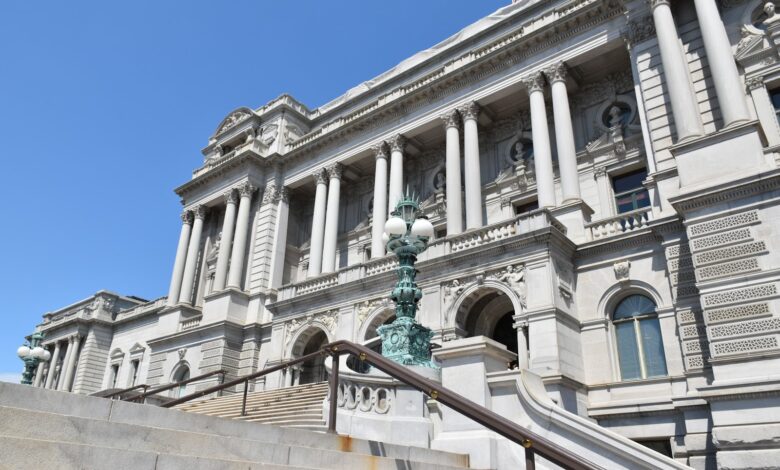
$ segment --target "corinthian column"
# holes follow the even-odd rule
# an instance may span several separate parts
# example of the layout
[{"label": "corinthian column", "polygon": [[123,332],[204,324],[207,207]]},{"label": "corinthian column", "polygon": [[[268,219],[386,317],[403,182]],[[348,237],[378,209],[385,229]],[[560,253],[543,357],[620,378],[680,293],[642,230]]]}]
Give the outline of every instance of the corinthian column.
[{"label": "corinthian column", "polygon": [[403,196],[403,153],[406,142],[406,138],[399,134],[390,139],[388,143],[391,151],[390,172],[388,208],[388,214],[395,210],[396,205]]},{"label": "corinthian column", "polygon": [[321,274],[322,260],[322,253],[324,237],[324,233],[325,215],[327,203],[327,174],[324,169],[320,169],[313,175],[316,181],[316,187],[313,216],[312,220],[310,250],[308,276],[311,277]]},{"label": "corinthian column", "polygon": [[382,238],[385,223],[387,219],[387,181],[388,175],[387,160],[388,156],[385,144],[381,143],[373,148],[375,155],[376,162],[374,184],[373,210],[372,219],[372,239],[371,258],[378,258],[384,256],[386,251],[384,242]]},{"label": "corinthian column", "polygon": [[581,199],[579,179],[573,130],[566,84],[567,69],[564,63],[560,62],[547,70],[545,74],[551,84],[551,88],[559,168],[563,197],[563,202]]},{"label": "corinthian column", "polygon": [[688,68],[688,63],[680,43],[670,7],[669,0],[650,0],[653,11],[653,15],[666,84],[669,94],[678,140],[704,135],[704,131],[697,100]]},{"label": "corinthian column", "polygon": [[56,341],[54,351],[51,357],[50,362],[49,369],[44,386],[48,389],[52,388],[55,375],[56,375],[56,367],[59,360],[60,350],[60,342]]},{"label": "corinthian column", "polygon": [[226,203],[226,207],[218,256],[213,286],[213,291],[219,291],[224,289],[226,284],[227,273],[233,239],[238,198],[235,190],[231,189],[224,196]]},{"label": "corinthian column", "polygon": [[192,230],[188,246],[187,254],[179,299],[180,303],[192,304],[192,296],[197,268],[197,263],[200,246],[200,241],[202,232],[203,222],[206,214],[206,210],[205,206],[198,206],[193,209],[194,221]]},{"label": "corinthian column", "polygon": [[464,127],[464,166],[466,210],[466,229],[478,228],[482,226],[482,207],[481,182],[479,149],[477,120],[479,113],[479,107],[474,101],[460,109],[460,113],[463,119]]},{"label": "corinthian column", "polygon": [[65,385],[64,390],[69,391],[71,390],[77,366],[78,362],[79,353],[80,339],[81,339],[79,335],[75,335],[72,339],[72,343],[70,346],[73,350],[68,360],[65,378]]},{"label": "corinthian column", "polygon": [[60,391],[65,391],[65,387],[68,370],[68,366],[71,361],[71,357],[73,354],[73,336],[67,338],[67,348],[61,365],[56,389]]},{"label": "corinthian column", "polygon": [[181,216],[183,222],[174,263],[174,267],[169,290],[167,305],[172,306],[178,302],[180,294],[184,271],[186,255],[193,222],[193,216],[191,211],[185,211]]},{"label": "corinthian column", "polygon": [[446,203],[447,225],[447,235],[454,235],[463,232],[463,224],[461,188],[460,151],[459,118],[459,112],[453,109],[442,116],[441,118],[444,122],[446,135],[446,160],[445,164],[446,172]]},{"label": "corinthian column", "polygon": [[242,282],[244,261],[244,257],[248,236],[251,199],[256,187],[248,183],[245,183],[238,187],[238,191],[240,198],[233,247],[231,255],[230,265],[228,279],[228,287],[242,289]]},{"label": "corinthian column", "polygon": [[323,249],[322,272],[327,273],[334,271],[336,262],[336,252],[338,228],[338,219],[340,192],[340,184],[342,173],[342,165],[336,163],[329,167],[327,171],[330,179],[328,191],[327,210],[325,222]]},{"label": "corinthian column", "polygon": [[555,207],[555,201],[553,171],[551,149],[545,104],[543,89],[544,85],[544,75],[539,71],[524,82],[529,92],[535,169],[537,185],[538,203],[539,207]]},{"label": "corinthian column", "polygon": [[746,102],[746,98],[733,55],[732,48],[716,4],[714,0],[694,0],[699,24],[706,53],[725,126],[742,121],[748,121],[750,117]]}]

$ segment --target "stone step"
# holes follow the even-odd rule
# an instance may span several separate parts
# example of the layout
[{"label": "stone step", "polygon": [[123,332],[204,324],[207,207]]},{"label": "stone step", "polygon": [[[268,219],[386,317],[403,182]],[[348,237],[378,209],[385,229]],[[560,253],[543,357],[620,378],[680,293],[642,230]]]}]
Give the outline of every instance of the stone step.
[{"label": "stone step", "polygon": [[[174,430],[110,422],[0,406],[0,441],[8,437],[38,441],[38,446],[46,449],[61,449],[63,444],[106,448],[222,460],[227,460],[310,467],[325,469],[356,468],[372,468],[394,470],[401,464],[416,468],[431,464],[385,457],[371,456],[341,451],[337,449],[315,449],[310,447],[283,445],[258,445],[258,441],[195,432]],[[46,423],[46,426],[31,426],[30,423]]]},{"label": "stone step", "polygon": [[[247,401],[265,401],[272,402],[294,397],[309,396],[321,396],[327,394],[328,389],[326,388],[310,388],[302,389],[290,392],[265,391],[257,392],[251,392],[247,394]],[[243,393],[239,392],[233,394],[214,397],[210,397],[206,399],[196,400],[178,405],[176,407],[183,407],[195,405],[200,406],[204,404],[216,402],[225,403],[240,403],[243,399]]]},{"label": "stone step", "polygon": [[[199,433],[238,441],[251,440],[255,448],[294,447],[305,447],[315,450],[331,451],[335,450],[368,456],[376,456],[464,468],[468,468],[468,456],[422,448],[387,444],[335,435],[312,432],[303,427],[285,428],[240,420],[233,420],[146,405],[111,400],[0,382],[0,406],[57,415],[70,416],[105,422],[113,426],[120,424],[135,425],[146,428]],[[36,429],[51,426],[47,423],[36,421],[28,416],[23,420],[26,426]],[[0,430],[6,423],[6,419],[0,419]]]},{"label": "stone step", "polygon": [[[299,406],[306,406],[314,404],[321,405],[325,398],[324,394],[316,396],[296,399],[283,400],[269,403],[267,402],[257,402],[247,401],[247,410],[264,408],[265,409],[275,409],[287,407],[292,408]],[[221,403],[216,402],[209,404],[205,404],[201,406],[179,407],[174,408],[185,411],[229,411],[233,411],[240,412],[242,406],[241,402],[233,403]]]},{"label": "stone step", "polygon": [[0,440],[0,453],[2,460],[0,467],[6,470],[28,470],[32,468],[49,468],[61,470],[80,470],[105,469],[109,463],[112,470],[154,470],[158,469],[173,470],[244,470],[251,469],[274,470],[314,470],[313,467],[298,467],[233,460],[208,458],[156,453],[80,444],[2,436]]},{"label": "stone step", "polygon": [[[268,390],[258,391],[251,391],[247,393],[248,398],[253,397],[267,397],[271,399],[282,396],[287,396],[300,393],[304,393],[312,391],[316,392],[327,391],[328,387],[327,383],[324,382],[315,384],[308,384],[299,386]],[[243,392],[239,391],[235,393],[218,397],[210,397],[179,405],[184,406],[191,403],[202,403],[210,400],[241,401],[243,397]]]}]

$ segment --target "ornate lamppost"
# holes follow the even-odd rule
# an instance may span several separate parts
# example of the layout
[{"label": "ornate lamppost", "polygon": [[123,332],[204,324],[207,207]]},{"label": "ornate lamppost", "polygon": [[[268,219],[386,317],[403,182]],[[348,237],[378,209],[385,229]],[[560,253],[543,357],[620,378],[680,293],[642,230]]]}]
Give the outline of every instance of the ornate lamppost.
[{"label": "ornate lamppost", "polygon": [[37,332],[32,334],[29,342],[25,342],[25,345],[21,346],[17,349],[17,354],[21,360],[25,362],[25,368],[22,377],[21,384],[31,385],[38,366],[41,362],[48,362],[51,358],[51,353],[39,345],[44,337],[43,333]]},{"label": "ornate lamppost", "polygon": [[406,196],[402,197],[385,226],[386,248],[396,254],[399,260],[398,281],[391,294],[391,298],[395,303],[396,318],[392,324],[382,326],[377,329],[382,341],[382,355],[405,365],[437,367],[431,360],[430,341],[434,332],[415,321],[417,305],[423,294],[415,282],[417,271],[414,266],[418,255],[427,249],[429,240],[433,237],[434,231],[432,224],[420,213],[419,204],[413,196],[409,197],[408,190]]}]

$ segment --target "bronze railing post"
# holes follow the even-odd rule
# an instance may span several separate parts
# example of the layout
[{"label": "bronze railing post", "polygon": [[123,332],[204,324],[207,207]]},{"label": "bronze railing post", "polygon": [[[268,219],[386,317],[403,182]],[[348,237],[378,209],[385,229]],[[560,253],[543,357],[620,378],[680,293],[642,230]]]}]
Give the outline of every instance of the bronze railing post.
[{"label": "bronze railing post", "polygon": [[336,420],[337,412],[338,390],[338,378],[340,358],[340,354],[336,353],[331,355],[332,359],[333,359],[331,373],[329,380],[330,398],[328,424],[328,433],[336,433]]},{"label": "bronze railing post", "polygon": [[528,470],[535,470],[535,453],[533,449],[529,447],[525,448],[525,469]]},{"label": "bronze railing post", "polygon": [[248,388],[249,380],[246,380],[244,383],[242,406],[241,416],[246,416],[246,404],[247,400]]}]

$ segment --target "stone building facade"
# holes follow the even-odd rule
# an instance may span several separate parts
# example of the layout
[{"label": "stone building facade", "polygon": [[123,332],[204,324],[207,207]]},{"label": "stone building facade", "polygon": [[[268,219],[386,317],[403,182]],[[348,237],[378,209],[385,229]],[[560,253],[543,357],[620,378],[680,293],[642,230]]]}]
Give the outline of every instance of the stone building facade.
[{"label": "stone building facade", "polygon": [[[418,264],[422,301],[418,320],[436,332],[435,343],[442,345],[481,335],[506,345],[512,366],[502,377],[528,370],[539,376],[548,395],[562,408],[696,468],[743,467],[780,460],[780,286],[780,54],[780,19],[771,2],[755,0],[524,0],[509,5],[313,111],[286,94],[257,109],[242,107],[225,116],[203,149],[204,161],[176,191],[183,203],[182,226],[168,296],[152,301],[105,292],[46,315],[38,327],[55,359],[40,368],[34,385],[86,393],[143,383],[154,385],[223,368],[233,378],[301,355],[333,339],[368,342],[394,314],[388,298],[397,262],[385,253],[382,228],[400,193],[414,191],[437,234]],[[255,390],[321,380],[326,372],[319,362],[253,383]]]}]

